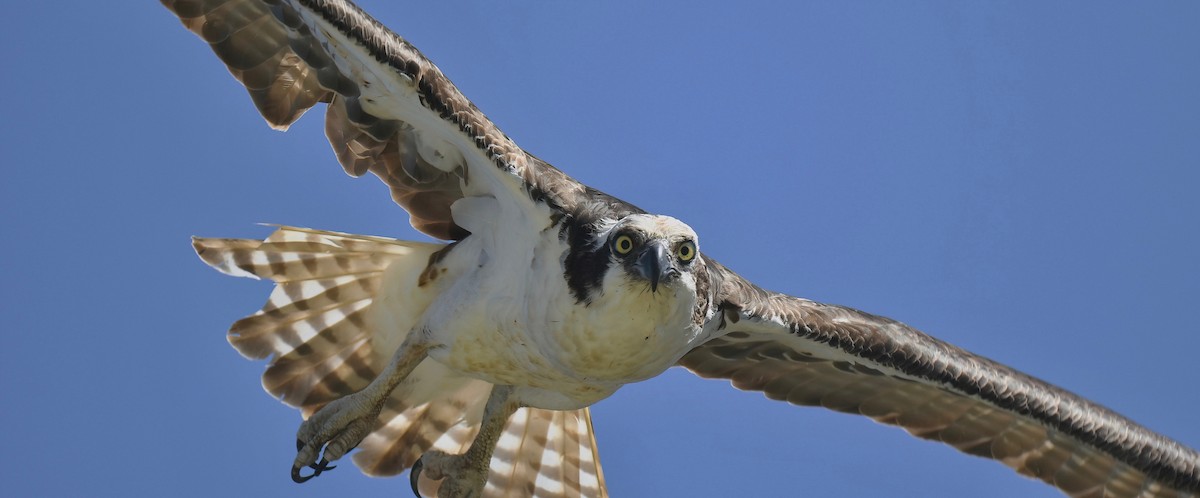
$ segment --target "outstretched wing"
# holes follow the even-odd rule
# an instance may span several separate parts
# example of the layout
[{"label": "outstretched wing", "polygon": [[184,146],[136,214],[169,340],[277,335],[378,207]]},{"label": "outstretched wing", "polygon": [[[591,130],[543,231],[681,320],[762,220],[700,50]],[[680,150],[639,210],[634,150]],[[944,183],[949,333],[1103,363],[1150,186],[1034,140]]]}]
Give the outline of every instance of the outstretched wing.
[{"label": "outstretched wing", "polygon": [[730,379],[737,388],[760,391],[772,399],[865,415],[883,423],[897,425],[919,437],[941,441],[967,453],[998,460],[1020,472],[1052,484],[1072,496],[1119,497],[1151,496],[1176,497],[1200,495],[1200,454],[1081,397],[1000,364],[937,340],[899,322],[848,308],[823,304],[762,290],[710,260],[720,311],[713,317],[722,334],[687,354],[679,363],[703,377]]},{"label": "outstretched wing", "polygon": [[569,213],[595,193],[522,149],[506,136],[413,46],[347,0],[161,0],[193,32],[205,40],[233,74],[246,87],[259,111],[273,128],[284,130],[318,102],[328,103],[325,131],[340,163],[349,175],[360,176],[371,171],[390,188],[393,199],[409,212],[412,226],[438,239],[457,240],[469,233],[451,219],[450,204],[468,194],[543,203]]}]

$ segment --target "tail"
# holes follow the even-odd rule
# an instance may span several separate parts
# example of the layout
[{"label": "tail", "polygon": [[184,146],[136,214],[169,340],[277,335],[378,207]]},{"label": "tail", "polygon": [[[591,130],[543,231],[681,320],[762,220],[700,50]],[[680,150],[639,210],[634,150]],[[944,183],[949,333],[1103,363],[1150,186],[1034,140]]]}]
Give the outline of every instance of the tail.
[{"label": "tail", "polygon": [[[444,245],[281,226],[265,240],[193,238],[193,246],[203,262],[228,275],[274,280],[276,286],[263,309],[232,324],[227,339],[246,358],[270,360],[261,382],[266,390],[307,417],[327,403],[365,387],[382,370],[396,348],[449,279],[437,279],[430,285],[419,285],[422,273]],[[491,384],[463,376],[427,359],[395,390],[382,411],[375,430],[363,440],[353,460],[366,473],[379,476],[396,475],[411,467],[418,457],[432,447],[450,453],[464,452],[476,434]],[[523,408],[511,417],[493,457],[486,496],[537,496],[541,497],[606,496],[588,409],[564,412]],[[387,310],[374,307],[384,293],[402,293],[403,299],[388,299]],[[422,493],[435,495],[438,483],[422,479]]]}]

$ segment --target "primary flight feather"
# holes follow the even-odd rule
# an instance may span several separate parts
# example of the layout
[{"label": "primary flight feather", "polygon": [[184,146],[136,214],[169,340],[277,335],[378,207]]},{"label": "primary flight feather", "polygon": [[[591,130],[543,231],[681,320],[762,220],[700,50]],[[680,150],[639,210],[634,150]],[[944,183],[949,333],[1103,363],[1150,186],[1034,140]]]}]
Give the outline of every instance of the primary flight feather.
[{"label": "primary flight feather", "polygon": [[357,465],[374,476],[410,472],[414,492],[432,496],[606,496],[588,407],[626,384],[650,378],[674,364],[780,400],[864,415],[999,462],[1075,496],[1193,496],[1200,493],[1200,454],[1076,395],[925,335],[891,319],[762,290],[703,254],[701,237],[679,219],[655,215],[579,183],[515,145],[417,50],[347,0],[163,0],[188,28],[210,44],[273,128],[285,129],[318,103],[326,103],[325,131],[342,167],[354,177],[372,173],[385,183],[416,229],[446,242],[427,244],[282,226],[264,241],[197,238],[193,244],[203,260],[226,274],[271,279],[278,284],[263,310],[232,325],[229,340],[245,356],[271,361],[262,381],[268,390],[304,413],[291,477],[300,483],[318,475],[353,448]]}]

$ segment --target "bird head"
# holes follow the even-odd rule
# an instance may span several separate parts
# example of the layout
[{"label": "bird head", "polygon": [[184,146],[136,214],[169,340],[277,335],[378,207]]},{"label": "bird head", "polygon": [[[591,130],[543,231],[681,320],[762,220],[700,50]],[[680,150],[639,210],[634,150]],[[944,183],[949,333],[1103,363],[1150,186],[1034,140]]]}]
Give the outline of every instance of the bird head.
[{"label": "bird head", "polygon": [[646,286],[653,293],[657,293],[661,287],[685,287],[694,292],[693,264],[699,256],[697,236],[689,226],[672,217],[657,215],[633,214],[611,224],[598,240],[605,245],[612,268],[620,273],[610,276],[623,277],[629,284]]},{"label": "bird head", "polygon": [[695,278],[691,278],[692,266],[700,255],[695,230],[675,218],[668,216],[637,214],[607,222],[596,236],[596,252],[607,255],[608,270],[605,280],[616,278],[626,286],[648,288],[651,293],[658,293],[660,289],[680,287],[695,291]]},{"label": "bird head", "polygon": [[655,300],[670,299],[695,300],[697,284],[696,273],[702,265],[697,235],[689,226],[672,217],[646,214],[632,214],[618,219],[606,218],[594,222],[575,225],[569,231],[570,250],[564,255],[563,266],[572,292],[579,301],[590,301],[608,293],[615,292],[625,295],[648,295]]}]

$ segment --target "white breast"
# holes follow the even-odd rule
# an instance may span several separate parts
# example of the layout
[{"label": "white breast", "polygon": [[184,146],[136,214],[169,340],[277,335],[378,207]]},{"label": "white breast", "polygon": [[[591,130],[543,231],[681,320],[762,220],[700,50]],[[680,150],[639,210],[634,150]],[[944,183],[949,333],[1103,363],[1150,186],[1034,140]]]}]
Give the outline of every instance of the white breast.
[{"label": "white breast", "polygon": [[431,340],[437,345],[429,356],[458,372],[498,384],[517,386],[517,394],[526,405],[551,409],[574,409],[589,405],[612,394],[619,386],[653,377],[673,364],[697,342],[700,331],[690,324],[695,290],[662,286],[653,294],[644,282],[631,282],[619,269],[607,272],[602,293],[587,304],[577,303],[567,285],[561,262],[567,248],[556,229],[529,230],[522,234],[494,232],[491,227],[513,228],[509,223],[476,224],[471,236],[460,243],[444,262],[462,271],[453,284],[435,300],[423,320]]}]

